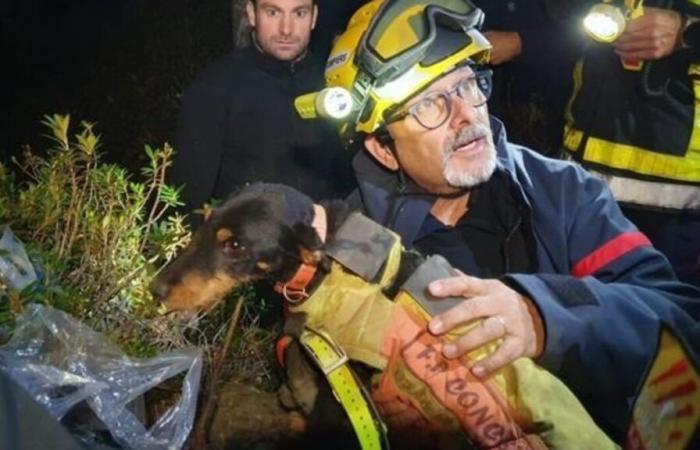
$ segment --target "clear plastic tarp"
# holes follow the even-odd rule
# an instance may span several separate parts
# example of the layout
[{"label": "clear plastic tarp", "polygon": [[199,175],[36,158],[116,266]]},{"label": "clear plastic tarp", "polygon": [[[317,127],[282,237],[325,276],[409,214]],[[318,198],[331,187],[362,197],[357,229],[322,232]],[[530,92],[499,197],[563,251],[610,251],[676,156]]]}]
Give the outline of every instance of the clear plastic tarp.
[{"label": "clear plastic tarp", "polygon": [[[15,331],[10,341],[0,348],[0,370],[4,370],[26,390],[58,420],[79,403],[85,402],[96,416],[108,429],[114,439],[124,448],[153,450],[182,448],[193,426],[202,367],[202,355],[198,349],[190,349],[168,352],[149,359],[129,358],[102,336],[64,312],[39,305],[30,305],[18,319]],[[149,390],[186,371],[182,382],[180,399],[148,428],[142,423],[131,404]]]}]

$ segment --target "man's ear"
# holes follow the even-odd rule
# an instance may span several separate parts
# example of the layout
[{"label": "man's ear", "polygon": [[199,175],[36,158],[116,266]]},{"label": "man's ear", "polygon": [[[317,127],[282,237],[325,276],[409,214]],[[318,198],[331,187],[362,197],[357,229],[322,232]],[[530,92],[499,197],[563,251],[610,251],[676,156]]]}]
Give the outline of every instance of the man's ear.
[{"label": "man's ear", "polygon": [[312,19],[311,30],[315,29],[317,19],[318,15],[318,5],[314,4],[313,6],[312,13],[313,14]]},{"label": "man's ear", "polygon": [[374,133],[366,137],[364,141],[365,148],[376,160],[388,169],[394,171],[399,170],[399,164],[393,151],[390,146],[391,144],[380,139]]},{"label": "man's ear", "polygon": [[255,5],[252,0],[247,0],[246,7],[246,13],[249,26],[253,27],[254,29],[256,21],[255,23],[256,14]]}]

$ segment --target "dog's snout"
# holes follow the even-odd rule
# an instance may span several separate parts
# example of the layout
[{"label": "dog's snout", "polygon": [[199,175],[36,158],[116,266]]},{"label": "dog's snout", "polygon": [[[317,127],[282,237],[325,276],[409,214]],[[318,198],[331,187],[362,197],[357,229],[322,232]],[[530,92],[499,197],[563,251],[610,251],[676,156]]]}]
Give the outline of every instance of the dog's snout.
[{"label": "dog's snout", "polygon": [[170,285],[159,278],[155,278],[152,282],[149,287],[151,293],[155,300],[161,303],[166,300],[171,289]]}]

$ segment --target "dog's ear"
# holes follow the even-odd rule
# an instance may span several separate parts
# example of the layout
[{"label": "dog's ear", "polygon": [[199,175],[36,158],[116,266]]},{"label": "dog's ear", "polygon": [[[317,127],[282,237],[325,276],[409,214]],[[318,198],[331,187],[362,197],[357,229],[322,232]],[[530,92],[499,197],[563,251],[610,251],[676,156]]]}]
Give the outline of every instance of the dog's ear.
[{"label": "dog's ear", "polygon": [[299,252],[300,259],[306,264],[312,265],[316,265],[322,260],[323,254],[323,243],[314,228],[308,224],[298,223],[293,226],[293,231]]}]

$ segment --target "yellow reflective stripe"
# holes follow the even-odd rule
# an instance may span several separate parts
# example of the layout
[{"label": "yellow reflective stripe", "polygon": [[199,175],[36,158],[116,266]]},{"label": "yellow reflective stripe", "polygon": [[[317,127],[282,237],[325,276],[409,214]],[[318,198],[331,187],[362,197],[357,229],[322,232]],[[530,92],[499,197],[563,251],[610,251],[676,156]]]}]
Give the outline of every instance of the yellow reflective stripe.
[{"label": "yellow reflective stripe", "polygon": [[[638,174],[656,176],[680,181],[693,182],[700,182],[700,75],[700,65],[692,64],[689,70],[694,88],[695,101],[693,126],[688,149],[685,156],[677,156],[658,153],[639,147],[614,142],[594,137],[588,137],[586,144],[583,160],[613,168],[632,171]],[[566,124],[564,131],[564,147],[571,152],[578,151],[583,135],[582,131],[576,129]]]},{"label": "yellow reflective stripe", "polygon": [[689,154],[693,153],[697,154],[700,150],[700,64],[691,64],[689,68],[689,74],[693,83],[695,99],[694,118],[693,130],[691,136]]},{"label": "yellow reflective stripe", "polygon": [[386,448],[383,444],[386,440],[386,430],[371,402],[370,398],[363,386],[359,383],[348,365],[348,359],[342,349],[335,344],[330,335],[320,330],[313,330],[306,328],[302,333],[300,341],[309,354],[324,373],[331,387],[334,394],[345,410],[356,434],[362,450],[379,450]]},{"label": "yellow reflective stripe", "polygon": [[572,152],[578,151],[583,134],[581,131],[575,129],[568,125],[565,125],[564,130],[564,147],[568,150]]},{"label": "yellow reflective stripe", "polygon": [[[700,147],[695,145],[689,149],[684,157],[661,154],[637,147],[613,142],[593,137],[588,137],[583,159],[587,162],[591,162],[614,168],[626,170],[645,175],[657,176],[680,181],[700,182]],[[698,128],[696,126],[693,133],[695,140]]]}]

